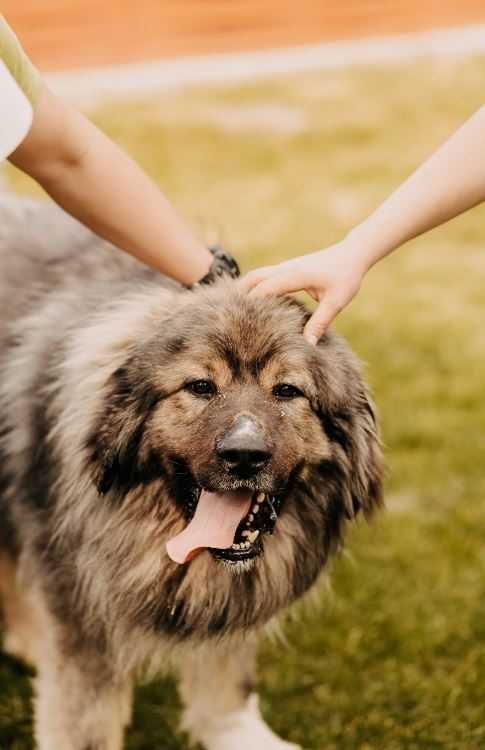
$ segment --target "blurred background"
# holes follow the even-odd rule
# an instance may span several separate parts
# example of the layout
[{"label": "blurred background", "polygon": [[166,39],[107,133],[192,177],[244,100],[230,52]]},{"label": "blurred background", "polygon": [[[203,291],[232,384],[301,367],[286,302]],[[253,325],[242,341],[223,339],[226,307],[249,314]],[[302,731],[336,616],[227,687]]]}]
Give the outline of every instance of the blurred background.
[{"label": "blurred background", "polygon": [[296,2],[289,0],[139,0],[135,3],[127,0],[107,0],[101,3],[94,0],[3,0],[2,11],[21,36],[26,49],[44,70],[58,70],[187,55],[275,48],[337,39],[352,38],[467,24],[485,20],[485,5],[482,0],[432,0],[428,3],[417,0],[300,0]]},{"label": "blurred background", "polygon": [[[203,235],[218,234],[247,269],[314,250],[339,239],[365,216],[485,100],[485,20],[484,0],[420,2],[416,0],[299,0],[140,0],[136,3],[84,0],[3,0],[2,9],[35,63],[107,133],[129,151]],[[335,323],[362,359],[380,412],[388,467],[386,511],[368,525],[363,522],[349,534],[347,552],[332,566],[332,593],[322,592],[320,605],[285,626],[286,644],[267,642],[260,653],[260,687],[264,713],[277,731],[310,750],[478,750],[485,747],[485,476],[483,449],[485,434],[485,213],[483,207],[405,247],[372,271],[358,297]],[[168,678],[138,690],[134,722],[127,739],[127,750],[181,750],[189,745],[177,728],[179,705],[174,682]],[[0,656],[0,750],[31,750],[31,691],[24,666]],[[231,61],[246,60],[240,53],[297,47],[303,58],[308,45],[320,44],[313,64],[303,71],[290,62],[281,76],[258,75],[257,65],[238,81],[223,81]],[[219,82],[177,85],[175,61],[192,56],[194,82],[206,56],[221,54]],[[7,189],[40,196],[38,187],[8,167]],[[161,60],[157,67],[113,67]],[[165,70],[171,70],[171,87],[163,86]],[[150,92],[141,84],[150,70]],[[95,89],[105,70],[103,90]],[[357,54],[366,41],[365,60]]]}]

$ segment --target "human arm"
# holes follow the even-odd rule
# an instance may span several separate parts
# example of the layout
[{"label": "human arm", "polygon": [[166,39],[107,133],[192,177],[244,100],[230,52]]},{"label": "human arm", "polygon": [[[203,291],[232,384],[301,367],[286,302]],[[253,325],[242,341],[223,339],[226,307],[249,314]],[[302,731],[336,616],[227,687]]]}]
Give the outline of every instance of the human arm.
[{"label": "human arm", "polygon": [[319,303],[305,330],[305,336],[312,343],[316,343],[338,312],[348,304],[358,291],[366,273],[374,264],[408,241],[446,222],[485,201],[485,107],[482,107],[364,221],[352,230],[344,240],[328,248],[273,266],[258,269],[248,274],[241,282],[246,289],[261,295],[278,295],[305,290]]},{"label": "human arm", "polygon": [[212,255],[195,237],[158,188],[136,164],[133,160],[79,112],[55,96],[42,84],[35,106],[33,123],[28,135],[10,157],[11,162],[33,177],[60,206],[99,235],[133,255],[143,262],[186,284],[192,284],[206,274],[212,262]]},{"label": "human arm", "polygon": [[38,71],[26,55],[13,31],[0,13],[0,102],[4,114],[0,118],[0,158],[10,154],[10,161],[38,181],[57,203],[94,231],[146,263],[186,284],[191,284],[204,276],[211,265],[212,255],[195,237],[157,187],[129,157],[79,112],[53,95],[43,83]]}]

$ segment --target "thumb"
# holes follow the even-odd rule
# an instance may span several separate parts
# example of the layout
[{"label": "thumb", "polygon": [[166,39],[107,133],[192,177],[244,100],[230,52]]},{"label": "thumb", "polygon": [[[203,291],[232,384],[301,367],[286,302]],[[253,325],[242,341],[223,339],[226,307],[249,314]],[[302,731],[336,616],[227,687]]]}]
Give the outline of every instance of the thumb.
[{"label": "thumb", "polygon": [[306,325],[304,331],[304,337],[311,345],[316,345],[330,324],[341,309],[341,306],[334,300],[326,297],[319,305]]}]

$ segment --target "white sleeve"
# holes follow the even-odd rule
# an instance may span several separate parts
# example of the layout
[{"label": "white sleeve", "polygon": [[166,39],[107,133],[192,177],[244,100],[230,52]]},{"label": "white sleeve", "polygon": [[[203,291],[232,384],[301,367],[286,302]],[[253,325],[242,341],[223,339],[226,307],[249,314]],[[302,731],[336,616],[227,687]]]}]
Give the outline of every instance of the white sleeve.
[{"label": "white sleeve", "polygon": [[25,138],[31,127],[33,118],[33,111],[32,106],[4,63],[0,59],[0,162],[7,158]]}]

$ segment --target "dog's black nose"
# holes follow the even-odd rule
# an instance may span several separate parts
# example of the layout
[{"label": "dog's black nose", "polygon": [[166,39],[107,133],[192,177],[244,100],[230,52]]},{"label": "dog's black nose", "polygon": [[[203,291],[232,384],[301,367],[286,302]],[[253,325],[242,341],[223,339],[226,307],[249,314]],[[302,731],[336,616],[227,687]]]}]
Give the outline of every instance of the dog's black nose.
[{"label": "dog's black nose", "polygon": [[217,454],[229,467],[233,473],[249,476],[257,473],[271,459],[271,451],[263,432],[255,420],[246,416],[242,416],[237,419],[232,427],[217,444],[216,448]]}]

